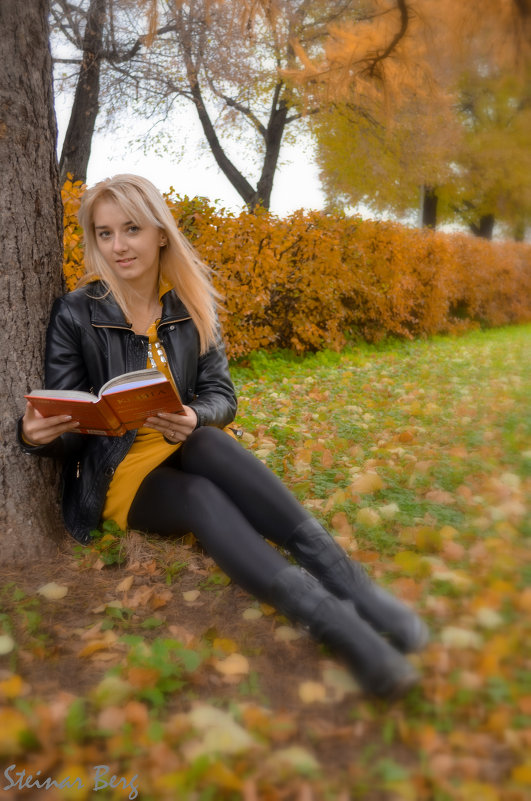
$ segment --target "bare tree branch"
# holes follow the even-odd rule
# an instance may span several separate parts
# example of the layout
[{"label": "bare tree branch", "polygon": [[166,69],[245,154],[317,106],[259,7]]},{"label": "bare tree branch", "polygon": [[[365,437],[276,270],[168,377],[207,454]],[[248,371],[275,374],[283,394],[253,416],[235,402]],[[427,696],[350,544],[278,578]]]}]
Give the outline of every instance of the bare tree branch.
[{"label": "bare tree branch", "polygon": [[369,77],[374,77],[378,66],[381,62],[388,58],[405,35],[408,27],[410,17],[408,4],[407,0],[396,0],[396,5],[400,12],[400,28],[387,47],[372,60],[368,70]]}]

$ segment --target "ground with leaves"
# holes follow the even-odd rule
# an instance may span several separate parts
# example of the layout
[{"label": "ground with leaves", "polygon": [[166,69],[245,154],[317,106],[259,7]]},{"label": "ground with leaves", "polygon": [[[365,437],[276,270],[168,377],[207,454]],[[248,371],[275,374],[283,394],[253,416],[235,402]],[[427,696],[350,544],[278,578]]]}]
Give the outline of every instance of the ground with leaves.
[{"label": "ground with leaves", "polygon": [[412,658],[422,670],[422,685],[392,707],[363,697],[344,669],[303,633],[229,583],[192,540],[174,543],[106,530],[90,549],[67,543],[56,558],[22,570],[3,568],[0,574],[0,799],[143,799],[305,801],[362,799],[377,801],[522,801],[531,798],[531,533],[526,513],[531,457],[529,326],[431,341],[353,347],[341,355],[328,353],[302,358],[256,354],[233,371],[241,399],[238,419],[246,446],[281,475],[300,499],[379,580],[416,607],[429,622],[434,637],[424,653]]}]

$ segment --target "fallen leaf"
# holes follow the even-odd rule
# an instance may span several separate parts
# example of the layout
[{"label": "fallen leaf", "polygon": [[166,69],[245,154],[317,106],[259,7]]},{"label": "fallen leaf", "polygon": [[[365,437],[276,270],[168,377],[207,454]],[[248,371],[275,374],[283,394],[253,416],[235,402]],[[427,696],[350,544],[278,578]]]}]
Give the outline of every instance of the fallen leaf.
[{"label": "fallen leaf", "polygon": [[212,644],[214,649],[217,651],[221,651],[226,654],[232,654],[238,651],[238,645],[233,639],[227,638],[219,638],[215,637]]},{"label": "fallen leaf", "polygon": [[483,641],[481,635],[471,630],[453,626],[447,626],[442,631],[440,637],[443,644],[447,647],[459,649],[472,648],[481,648]]},{"label": "fallen leaf", "polygon": [[394,563],[404,572],[410,576],[419,578],[429,576],[431,573],[431,569],[430,564],[426,558],[412,551],[404,551],[397,553],[394,557]]},{"label": "fallen leaf", "polygon": [[324,684],[326,688],[328,696],[331,696],[333,701],[342,701],[346,695],[359,692],[359,686],[349,672],[343,668],[334,666],[330,666],[323,669],[322,675]]},{"label": "fallen leaf", "polygon": [[361,494],[368,494],[382,490],[385,486],[383,479],[375,472],[366,472],[353,477],[350,487],[352,493]]},{"label": "fallen leaf", "polygon": [[435,489],[434,490],[428,491],[425,496],[425,499],[431,502],[436,504],[447,505],[452,505],[456,503],[455,496],[445,490]]},{"label": "fallen leaf", "polygon": [[199,597],[200,595],[200,591],[196,589],[194,590],[186,591],[182,593],[183,599],[188,603],[192,603],[196,601]]},{"label": "fallen leaf", "polygon": [[378,526],[381,522],[380,516],[376,510],[369,507],[366,507],[359,509],[356,515],[356,522],[361,525],[368,527],[373,527]]},{"label": "fallen leaf", "polygon": [[503,625],[504,621],[501,615],[495,610],[486,607],[482,607],[477,610],[476,617],[478,624],[484,628],[491,629],[497,628]]},{"label": "fallen leaf", "polygon": [[28,747],[21,742],[22,735],[27,731],[29,727],[24,716],[19,710],[10,707],[0,708],[0,753],[9,755],[25,753]]},{"label": "fallen leaf", "polygon": [[190,645],[195,639],[195,635],[183,626],[179,625],[172,624],[168,628],[169,633],[176,639],[183,643],[186,646]]},{"label": "fallen leaf", "polygon": [[144,689],[154,686],[160,677],[160,671],[155,668],[132,666],[126,671],[126,679],[130,685],[138,689]]},{"label": "fallen leaf", "polygon": [[275,629],[274,636],[274,640],[281,642],[288,642],[300,639],[302,635],[300,631],[290,626],[284,625],[280,625]]},{"label": "fallen leaf", "polygon": [[263,612],[259,609],[255,607],[249,607],[243,611],[242,616],[243,620],[252,621],[257,620],[263,616]]},{"label": "fallen leaf", "polygon": [[232,718],[230,714],[219,709],[206,704],[197,704],[188,714],[188,719],[192,726],[203,734],[203,739],[199,741],[193,741],[185,744],[183,750],[187,759],[193,759],[206,754],[237,754],[258,746],[256,740]]},{"label": "fallen leaf", "polygon": [[352,527],[348,520],[347,515],[343,512],[338,512],[334,514],[331,520],[331,524],[333,529],[338,532],[339,535],[343,537],[350,537],[352,534]]},{"label": "fallen leaf", "polygon": [[391,584],[391,586],[393,593],[403,600],[410,601],[418,601],[422,591],[422,584],[409,577],[402,577],[394,580]]},{"label": "fallen leaf", "polygon": [[112,600],[114,601],[106,602],[91,610],[93,613],[98,614],[105,612],[106,608],[110,608],[123,609],[123,602],[119,600]]},{"label": "fallen leaf", "polygon": [[134,576],[131,575],[126,577],[117,585],[116,590],[119,592],[124,592],[128,591],[131,587],[134,581]]},{"label": "fallen leaf", "polygon": [[242,676],[249,673],[250,667],[248,659],[244,655],[237,653],[231,653],[226,659],[213,661],[213,665],[217,671],[225,676]]},{"label": "fallen leaf", "polygon": [[466,550],[462,544],[448,540],[443,542],[441,553],[444,558],[451,561],[459,561],[463,559],[466,554]]},{"label": "fallen leaf", "polygon": [[0,656],[5,655],[9,653],[13,650],[15,646],[15,642],[13,638],[7,634],[2,634],[0,637]]},{"label": "fallen leaf", "polygon": [[83,648],[78,652],[78,657],[89,657],[98,652],[103,650],[107,650],[110,646],[109,643],[103,640],[96,640],[91,642]]},{"label": "fallen leaf", "polygon": [[327,512],[331,510],[335,506],[344,504],[347,500],[347,492],[343,489],[339,489],[333,492],[328,498],[324,506],[324,511]]},{"label": "fallen leaf", "polygon": [[378,512],[382,518],[389,521],[394,519],[398,515],[400,511],[398,504],[393,502],[382,506],[378,507]]},{"label": "fallen leaf", "polygon": [[173,592],[169,589],[157,589],[153,594],[150,600],[150,607],[154,610],[158,609],[164,606],[173,598]]},{"label": "fallen leaf", "polygon": [[110,706],[103,709],[99,714],[97,720],[98,729],[106,729],[112,732],[117,731],[121,728],[126,720],[126,713],[123,708],[115,706]]},{"label": "fallen leaf", "polygon": [[243,782],[236,772],[232,770],[221,761],[217,760],[210,763],[204,774],[204,780],[208,782],[210,786],[219,787],[226,790],[230,790],[241,791],[243,786]]},{"label": "fallen leaf", "polygon": [[25,683],[21,676],[17,674],[10,675],[10,677],[0,681],[0,697],[11,699],[17,698],[25,694],[29,691],[29,685]]},{"label": "fallen leaf", "polygon": [[516,782],[522,784],[531,785],[531,761],[519,765],[512,769],[512,779]]},{"label": "fallen leaf", "polygon": [[319,763],[316,759],[309,751],[301,746],[295,745],[274,752],[267,758],[266,763],[267,768],[273,770],[283,770],[290,768],[305,775],[314,773],[321,769]]},{"label": "fallen leaf", "polygon": [[500,801],[500,796],[496,788],[489,784],[481,782],[475,782],[463,782],[459,789],[459,797],[460,801]]},{"label": "fallen leaf", "polygon": [[520,610],[524,612],[531,613],[531,587],[526,587],[519,595],[516,600],[516,604]]},{"label": "fallen leaf", "polygon": [[108,649],[114,646],[118,639],[117,634],[110,630],[106,630],[103,635],[92,640],[83,648],[78,653],[78,657],[88,657],[99,651]]},{"label": "fallen leaf", "polygon": [[68,591],[68,587],[63,585],[59,585],[54,582],[50,582],[40,587],[36,592],[49,600],[57,600],[61,599],[67,595]]},{"label": "fallen leaf", "polygon": [[92,695],[96,704],[100,706],[117,706],[129,699],[134,695],[134,689],[129,682],[117,676],[111,675],[106,675],[92,691]]},{"label": "fallen leaf", "polygon": [[298,694],[301,701],[306,704],[326,702],[327,698],[327,694],[325,685],[319,682],[311,681],[306,681],[299,684],[298,690]]},{"label": "fallen leaf", "polygon": [[[85,801],[89,796],[90,788],[93,784],[93,775],[89,775],[87,768],[82,764],[69,762],[60,766],[54,777],[60,788],[60,797],[66,801]],[[79,782],[73,780],[79,778]]]}]

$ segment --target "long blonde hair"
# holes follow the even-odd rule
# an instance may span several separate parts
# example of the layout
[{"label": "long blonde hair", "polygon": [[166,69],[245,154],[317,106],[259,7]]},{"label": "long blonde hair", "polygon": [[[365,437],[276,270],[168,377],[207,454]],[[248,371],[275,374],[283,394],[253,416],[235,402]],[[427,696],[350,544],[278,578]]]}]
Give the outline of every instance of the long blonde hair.
[{"label": "long blonde hair", "polygon": [[96,184],[84,193],[78,214],[79,222],[84,232],[84,255],[85,273],[78,285],[83,285],[98,279],[105,283],[124,313],[126,319],[131,319],[130,302],[126,286],[112,271],[99,251],[94,226],[94,208],[100,200],[112,200],[126,213],[128,218],[140,225],[152,224],[164,234],[167,242],[160,250],[159,282],[163,275],[172,285],[188,310],[199,333],[202,354],[216,341],[216,293],[210,279],[210,270],[201,260],[198,254],[179,230],[163,197],[153,184],[145,178],[130,174],[120,174]]}]

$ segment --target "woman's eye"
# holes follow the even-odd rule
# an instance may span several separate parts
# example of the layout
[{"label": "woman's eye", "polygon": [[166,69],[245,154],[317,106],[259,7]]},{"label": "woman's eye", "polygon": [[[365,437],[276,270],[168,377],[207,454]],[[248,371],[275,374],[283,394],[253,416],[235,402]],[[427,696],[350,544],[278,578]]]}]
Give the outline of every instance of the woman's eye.
[{"label": "woman's eye", "polygon": [[132,225],[133,226],[129,226],[129,232],[133,233],[137,233],[140,230],[138,226]]},{"label": "woman's eye", "polygon": [[104,239],[108,238],[109,234],[109,232],[107,231],[102,231],[98,232],[98,238]]}]

